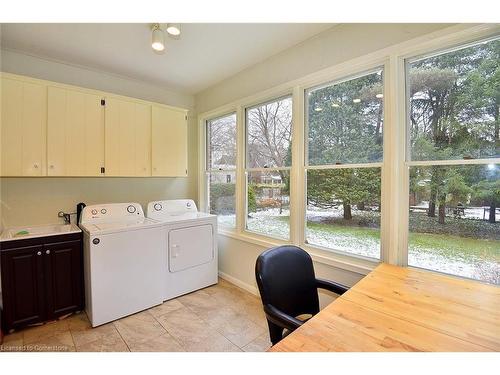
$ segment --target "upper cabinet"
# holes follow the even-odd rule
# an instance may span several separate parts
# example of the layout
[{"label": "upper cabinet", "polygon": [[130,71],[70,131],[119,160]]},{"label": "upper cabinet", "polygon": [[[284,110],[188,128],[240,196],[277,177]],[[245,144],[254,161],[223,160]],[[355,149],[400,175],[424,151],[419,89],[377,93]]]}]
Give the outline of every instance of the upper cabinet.
[{"label": "upper cabinet", "polygon": [[103,175],[104,159],[104,114],[101,96],[78,91],[55,87],[48,87],[48,113],[47,136],[47,158],[48,168],[47,175],[52,176],[98,176]]},{"label": "upper cabinet", "polygon": [[105,170],[106,176],[151,176],[151,105],[138,102],[113,98],[106,98],[105,107]]},{"label": "upper cabinet", "polygon": [[0,176],[105,176],[144,177],[150,176],[187,177],[187,110],[108,93],[0,72],[1,83],[0,164]]},{"label": "upper cabinet", "polygon": [[0,125],[1,131],[1,176],[41,176],[46,174],[46,132],[47,110],[47,90],[45,85],[10,78],[2,77],[1,82],[1,121]]},{"label": "upper cabinet", "polygon": [[153,105],[152,108],[152,176],[162,176],[183,177],[187,176],[188,149],[187,144],[187,111],[174,109],[168,107]]}]

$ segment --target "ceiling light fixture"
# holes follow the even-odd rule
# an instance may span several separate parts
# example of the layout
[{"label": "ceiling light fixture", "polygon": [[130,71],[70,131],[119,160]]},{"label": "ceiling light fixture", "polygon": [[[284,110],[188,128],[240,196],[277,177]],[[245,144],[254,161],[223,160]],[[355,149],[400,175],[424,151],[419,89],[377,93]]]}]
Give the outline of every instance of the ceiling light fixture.
[{"label": "ceiling light fixture", "polygon": [[353,103],[360,103],[361,101],[361,99],[357,98],[355,99],[353,99]]},{"label": "ceiling light fixture", "polygon": [[336,108],[340,106],[340,104],[336,102],[334,102],[330,105],[335,108]]},{"label": "ceiling light fixture", "polygon": [[180,24],[174,23],[170,23],[168,24],[167,25],[166,30],[169,35],[176,37],[180,36],[181,33]]},{"label": "ceiling light fixture", "polygon": [[315,106],[314,109],[317,113],[318,112],[322,111],[322,108],[318,106]]},{"label": "ceiling light fixture", "polygon": [[381,93],[377,94],[376,93],[376,98],[380,99],[383,98],[384,95]]},{"label": "ceiling light fixture", "polygon": [[152,25],[152,42],[151,46],[155,52],[163,52],[165,48],[164,39],[164,35],[163,31],[158,23]]}]

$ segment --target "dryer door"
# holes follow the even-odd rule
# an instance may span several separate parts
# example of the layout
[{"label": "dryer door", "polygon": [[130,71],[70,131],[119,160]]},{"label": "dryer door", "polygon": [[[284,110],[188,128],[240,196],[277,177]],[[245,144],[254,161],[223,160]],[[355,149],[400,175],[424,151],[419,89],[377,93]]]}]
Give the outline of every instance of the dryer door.
[{"label": "dryer door", "polygon": [[205,224],[201,225],[170,230],[168,238],[169,242],[169,272],[177,272],[209,262],[214,258],[213,237],[213,225]]}]

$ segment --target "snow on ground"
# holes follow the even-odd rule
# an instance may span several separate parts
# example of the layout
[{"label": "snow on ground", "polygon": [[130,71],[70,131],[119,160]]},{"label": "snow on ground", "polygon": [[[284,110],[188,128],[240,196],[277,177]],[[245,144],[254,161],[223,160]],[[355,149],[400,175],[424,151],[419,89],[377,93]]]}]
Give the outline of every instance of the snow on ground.
[{"label": "snow on ground", "polygon": [[[493,272],[500,273],[500,264],[468,254],[459,254],[454,256],[439,254],[432,248],[410,245],[408,259],[410,265],[471,278],[478,278],[477,264],[482,263],[485,268],[489,269]],[[340,232],[334,233],[323,230],[319,227],[307,227],[306,234],[308,243],[326,248],[330,248],[370,258],[380,258],[380,239],[376,236],[368,236],[364,233],[367,228],[363,228],[359,236],[351,232]],[[247,230],[257,233],[283,239],[289,239],[289,210],[283,210],[280,215],[279,209],[268,209],[268,210],[251,213],[247,219]],[[322,218],[341,217],[342,210],[334,210],[328,211],[315,209],[307,211],[307,217],[309,221],[320,222]],[[219,225],[235,226],[235,215],[219,215]],[[378,233],[379,229],[371,229]]]},{"label": "snow on ground", "polygon": [[[481,219],[479,220],[487,219],[489,214],[489,209],[488,205],[483,207],[470,207],[464,208],[464,213],[463,218],[472,219]],[[417,205],[413,206],[418,207],[424,209],[428,209],[429,206],[428,201],[423,201]],[[496,214],[495,212],[496,218],[498,220],[500,220],[500,210],[499,212],[497,208]]]}]

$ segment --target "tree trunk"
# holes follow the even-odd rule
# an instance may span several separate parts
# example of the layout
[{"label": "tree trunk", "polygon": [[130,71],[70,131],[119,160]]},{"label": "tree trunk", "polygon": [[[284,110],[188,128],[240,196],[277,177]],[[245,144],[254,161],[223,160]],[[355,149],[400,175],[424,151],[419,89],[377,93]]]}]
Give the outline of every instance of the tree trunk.
[{"label": "tree trunk", "polygon": [[499,142],[500,138],[500,128],[499,111],[500,103],[499,105],[498,100],[496,100],[495,103],[495,110],[494,114],[495,122],[495,135],[494,133],[495,138],[495,142]]},{"label": "tree trunk", "polygon": [[439,167],[434,166],[433,165],[431,174],[430,191],[429,206],[427,214],[430,217],[435,217],[436,215],[436,203],[438,191],[438,187],[440,183],[440,172]]},{"label": "tree trunk", "polygon": [[351,205],[349,204],[344,203],[343,206],[343,216],[345,220],[351,220],[352,218]]},{"label": "tree trunk", "polygon": [[436,200],[437,192],[433,190],[431,190],[430,198],[429,202],[429,206],[427,214],[430,217],[435,217],[436,205]]},{"label": "tree trunk", "polygon": [[491,202],[489,212],[489,223],[495,223],[496,221],[496,202],[492,201],[494,202]]},{"label": "tree trunk", "polygon": [[438,221],[440,224],[444,224],[445,222],[445,203],[440,203],[439,206],[439,216]]}]

